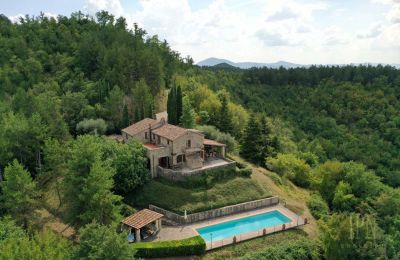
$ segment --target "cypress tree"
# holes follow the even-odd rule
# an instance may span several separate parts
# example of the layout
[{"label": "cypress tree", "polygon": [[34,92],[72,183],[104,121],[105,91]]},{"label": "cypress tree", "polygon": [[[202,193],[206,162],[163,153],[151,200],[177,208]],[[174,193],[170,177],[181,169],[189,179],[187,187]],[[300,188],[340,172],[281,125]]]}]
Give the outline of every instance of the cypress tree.
[{"label": "cypress tree", "polygon": [[135,109],[135,114],[134,121],[137,122],[141,120],[140,115],[141,114],[140,109],[141,108],[137,107]]},{"label": "cypress tree", "polygon": [[167,105],[168,122],[168,123],[172,124],[172,88],[171,88],[168,94]]},{"label": "cypress tree", "polygon": [[126,127],[130,125],[130,117],[126,103],[123,108],[123,114],[122,123],[122,127]]},{"label": "cypress tree", "polygon": [[172,87],[168,95],[167,109],[168,115],[168,123],[175,125],[177,125],[178,120],[177,119],[177,111],[176,92],[176,87]]},{"label": "cypress tree", "polygon": [[182,91],[180,86],[179,85],[176,91],[176,106],[177,112],[176,110],[177,120],[177,124],[181,124],[181,119],[183,111]]},{"label": "cypress tree", "polygon": [[154,107],[153,100],[149,100],[147,105],[148,107],[147,106],[146,117],[149,118],[153,118],[154,111]]}]

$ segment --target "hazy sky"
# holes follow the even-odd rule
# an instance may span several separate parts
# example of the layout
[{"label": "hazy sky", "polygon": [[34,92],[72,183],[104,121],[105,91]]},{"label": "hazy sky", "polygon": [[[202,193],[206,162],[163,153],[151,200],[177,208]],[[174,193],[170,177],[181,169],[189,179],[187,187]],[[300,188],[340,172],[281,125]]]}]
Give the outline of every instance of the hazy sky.
[{"label": "hazy sky", "polygon": [[305,0],[301,1],[287,0],[250,0],[244,1],[232,0],[86,0],[0,0],[0,12],[14,19],[22,14],[39,14],[40,10],[49,15],[63,14],[68,15],[74,11],[80,10],[92,14],[99,10],[107,10],[117,16],[125,16],[130,26],[135,21],[151,34],[156,34],[162,39],[167,39],[173,49],[185,56],[190,54],[196,62],[209,57],[225,58],[235,61],[247,61],[270,62],[281,60],[304,64],[317,63],[340,63],[365,62],[400,63],[400,0]]}]

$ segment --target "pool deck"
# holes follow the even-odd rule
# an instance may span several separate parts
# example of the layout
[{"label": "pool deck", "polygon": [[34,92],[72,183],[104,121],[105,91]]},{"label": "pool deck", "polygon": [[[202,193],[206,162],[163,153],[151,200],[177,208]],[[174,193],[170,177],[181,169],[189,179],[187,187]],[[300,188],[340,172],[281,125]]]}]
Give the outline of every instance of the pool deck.
[{"label": "pool deck", "polygon": [[[288,229],[303,225],[305,224],[304,219],[282,205],[272,206],[253,210],[231,215],[208,220],[185,225],[175,226],[168,226],[164,225],[161,230],[153,240],[153,241],[172,240],[184,239],[198,235],[196,229],[207,226],[255,215],[277,210],[282,214],[289,218],[292,222],[286,223],[285,228]],[[207,250],[234,243],[233,238],[227,238],[225,239],[211,242],[207,242]],[[245,240],[264,235],[263,230],[258,230],[258,231],[247,233],[236,237],[236,242],[244,241]],[[282,231],[282,225],[266,228],[264,233],[267,234]]]}]

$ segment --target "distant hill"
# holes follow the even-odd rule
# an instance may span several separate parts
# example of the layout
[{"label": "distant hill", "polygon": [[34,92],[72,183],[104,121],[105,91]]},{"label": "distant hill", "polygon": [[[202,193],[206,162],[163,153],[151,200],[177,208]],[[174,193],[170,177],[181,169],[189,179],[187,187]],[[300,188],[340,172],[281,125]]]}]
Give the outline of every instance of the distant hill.
[{"label": "distant hill", "polygon": [[[246,62],[235,62],[225,59],[221,59],[212,57],[201,61],[196,64],[199,66],[217,66],[221,68],[230,68],[234,67],[244,69],[255,67],[260,67],[277,68],[282,67],[287,68],[308,67],[312,65],[308,64],[297,64],[285,61],[280,61],[272,63],[268,63]],[[371,63],[365,62],[367,63],[361,63],[339,64],[318,64],[316,65],[339,66],[352,65],[356,66],[361,65],[367,65],[376,66],[380,64],[385,65],[390,65],[400,70],[400,64],[389,64],[375,63]]]},{"label": "distant hill", "polygon": [[231,65],[227,63],[223,62],[224,63],[215,64],[217,65],[212,66],[213,68],[222,69],[229,69],[238,70],[239,68],[235,66]]},{"label": "distant hill", "polygon": [[224,59],[214,58],[213,57],[204,60],[197,63],[198,66],[215,66],[220,64],[224,64],[235,67],[243,69],[246,69],[254,67],[262,67],[277,68],[281,67],[290,68],[300,67],[304,66],[304,65],[292,63],[284,61],[280,61],[272,63],[268,63],[246,62],[233,62],[229,60]]}]

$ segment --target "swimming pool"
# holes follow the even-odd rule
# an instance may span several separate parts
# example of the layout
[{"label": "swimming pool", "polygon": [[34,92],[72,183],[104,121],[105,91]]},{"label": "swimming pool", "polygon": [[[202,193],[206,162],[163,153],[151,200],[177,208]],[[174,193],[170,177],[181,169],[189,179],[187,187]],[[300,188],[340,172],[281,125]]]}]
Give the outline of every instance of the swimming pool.
[{"label": "swimming pool", "polygon": [[213,241],[221,240],[223,239],[263,229],[269,227],[280,225],[291,222],[291,220],[276,210],[274,211],[268,212],[256,215],[238,219],[225,222],[196,229],[202,238],[207,242],[211,241],[211,236]]}]

